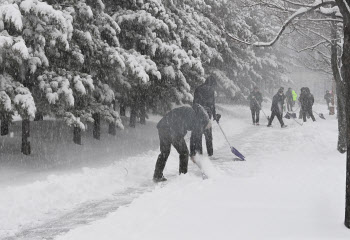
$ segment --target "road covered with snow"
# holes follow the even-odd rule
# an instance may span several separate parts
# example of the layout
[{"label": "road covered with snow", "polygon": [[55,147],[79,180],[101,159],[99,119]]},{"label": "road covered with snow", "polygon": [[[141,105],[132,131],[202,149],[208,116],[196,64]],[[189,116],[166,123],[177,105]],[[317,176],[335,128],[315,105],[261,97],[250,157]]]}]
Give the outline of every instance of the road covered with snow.
[{"label": "road covered with snow", "polygon": [[[246,162],[235,161],[217,125],[213,128],[215,156],[211,161],[211,177],[204,180],[197,166],[190,162],[188,174],[178,176],[178,155],[173,148],[164,173],[169,180],[165,183],[155,184],[151,181],[158,150],[155,143],[154,148],[137,155],[119,158],[115,156],[115,163],[101,167],[86,167],[78,171],[64,174],[51,174],[46,178],[24,184],[0,186],[0,239],[55,239],[60,240],[159,239],[293,239],[350,239],[350,231],[343,226],[345,199],[345,156],[336,152],[337,124],[335,117],[326,115],[327,120],[318,119],[314,124],[310,120],[302,126],[291,120],[284,120],[289,127],[281,130],[276,119],[273,124],[273,128],[266,128],[266,121],[262,113],[261,126],[252,126],[250,118],[250,112],[247,107],[219,105],[218,109],[223,115],[221,124],[232,144],[246,156]],[[320,112],[325,111],[325,106],[318,106]],[[208,158],[204,156],[200,160],[208,162]]]}]

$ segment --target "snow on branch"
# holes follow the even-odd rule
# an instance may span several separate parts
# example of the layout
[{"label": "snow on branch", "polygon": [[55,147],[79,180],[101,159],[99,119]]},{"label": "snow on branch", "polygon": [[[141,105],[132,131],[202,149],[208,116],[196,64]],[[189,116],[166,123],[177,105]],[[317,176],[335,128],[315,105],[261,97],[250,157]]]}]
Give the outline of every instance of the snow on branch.
[{"label": "snow on branch", "polygon": [[336,2],[333,0],[315,0],[314,3],[310,4],[308,4],[297,2],[292,1],[288,0],[282,0],[285,2],[296,6],[303,7],[314,7],[315,5],[319,5],[320,3],[333,4]]},{"label": "snow on branch", "polygon": [[309,50],[313,50],[320,45],[327,43],[329,42],[326,40],[322,40],[324,41],[321,41],[315,44],[304,48],[296,51],[298,52],[298,53]]},{"label": "snow on branch", "polygon": [[285,6],[281,6],[275,3],[267,1],[262,1],[262,0],[257,3],[256,3],[248,6],[246,6],[250,8],[256,6],[267,6],[268,8],[282,10],[280,11],[287,12],[294,12],[297,10],[292,8],[288,8]]},{"label": "snow on branch", "polygon": [[335,19],[331,18],[323,18],[315,19],[311,18],[307,18],[305,19],[300,19],[297,21],[303,21],[318,22],[322,22],[326,21],[331,22],[336,22],[343,23],[343,20],[338,18]]},{"label": "snow on branch", "polygon": [[227,32],[223,29],[223,30],[227,35],[228,36],[232,39],[241,43],[243,43],[247,45],[252,45],[252,43],[242,40],[237,37],[234,36]]},{"label": "snow on branch", "polygon": [[10,4],[6,2],[5,3],[1,3],[0,10],[0,21],[6,22],[10,22],[14,25],[17,30],[22,30],[23,26],[22,18],[20,10],[18,9],[18,5],[16,4]]},{"label": "snow on branch", "polygon": [[341,14],[339,9],[338,6],[334,6],[330,8],[321,7],[316,11],[323,15],[330,16],[336,16],[338,18],[342,19],[342,14]]},{"label": "snow on branch", "polygon": [[[322,38],[328,42],[328,43],[333,44],[332,39],[331,39],[328,38],[324,36],[318,32],[311,29],[308,29],[308,31]],[[338,38],[340,39],[333,39],[334,40],[340,40],[343,38]],[[338,45],[341,47],[342,47],[342,45]]]},{"label": "snow on branch", "polygon": [[302,65],[296,65],[297,67],[306,68],[313,71],[318,72],[320,72],[327,75],[332,75],[332,71],[328,71],[321,67],[316,67],[310,66],[307,64],[304,63],[306,62],[302,62]]},{"label": "snow on branch", "polygon": [[269,47],[275,44],[285,30],[287,26],[291,24],[292,23],[294,19],[298,18],[323,6],[331,4],[334,4],[334,0],[315,0],[314,3],[310,4],[302,4],[302,7],[301,7],[292,14],[284,23],[277,34],[274,38],[274,39],[268,42],[258,42],[252,43],[241,40],[237,37],[233,36],[232,34],[228,33],[224,30],[227,36],[236,41],[249,45],[257,47]]}]

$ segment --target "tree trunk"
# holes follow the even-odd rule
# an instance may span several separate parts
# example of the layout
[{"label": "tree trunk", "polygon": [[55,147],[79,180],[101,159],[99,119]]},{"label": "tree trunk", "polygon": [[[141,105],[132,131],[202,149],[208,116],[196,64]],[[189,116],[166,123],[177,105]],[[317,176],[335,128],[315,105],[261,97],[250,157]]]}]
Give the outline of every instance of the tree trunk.
[{"label": "tree trunk", "polygon": [[120,116],[126,116],[126,107],[124,103],[120,103]]},{"label": "tree trunk", "polygon": [[[350,5],[350,0],[335,0],[343,17],[343,28],[344,38],[342,60],[342,74],[344,81],[344,96],[346,96],[345,117],[346,115],[346,135],[350,136],[350,95],[349,97],[350,89],[350,13],[347,8],[346,4]],[[346,176],[346,199],[345,214],[345,218],[344,223],[347,228],[350,228],[350,138],[349,136],[346,141],[347,149],[347,153]]]},{"label": "tree trunk", "polygon": [[[348,93],[350,93],[350,13],[347,8],[346,4],[350,4],[349,0],[344,1],[342,0],[335,0],[343,17],[343,26],[344,38],[342,60],[342,74],[344,81],[344,96],[346,96],[346,104],[345,108],[346,122],[346,135],[350,136],[350,97]],[[344,223],[346,227],[350,228],[350,138],[349,136],[346,141],[347,145],[347,152],[346,185],[346,198],[345,215],[345,219]]]},{"label": "tree trunk", "polygon": [[133,106],[131,106],[130,117],[129,126],[133,128],[137,127],[136,126],[136,121],[137,115],[136,108],[133,104]]},{"label": "tree trunk", "polygon": [[6,116],[2,116],[1,121],[1,127],[0,134],[1,136],[8,135],[9,131],[9,121],[7,117]]},{"label": "tree trunk", "polygon": [[144,102],[143,102],[141,103],[140,104],[140,123],[142,124],[146,124],[146,107]]},{"label": "tree trunk", "polygon": [[349,228],[350,228],[350,149],[348,144],[347,154],[347,158],[346,175],[346,201],[345,218],[345,222],[344,222],[346,227]]},{"label": "tree trunk", "polygon": [[36,112],[35,116],[34,121],[42,121],[43,119],[43,114],[40,112]]},{"label": "tree trunk", "polygon": [[332,39],[331,52],[331,63],[333,76],[335,80],[336,85],[337,103],[338,126],[338,141],[337,148],[340,153],[346,153],[346,129],[345,102],[346,98],[344,92],[345,84],[344,86],[339,68],[338,60],[337,35],[337,24],[334,22],[332,22],[331,35]]},{"label": "tree trunk", "polygon": [[93,131],[93,137],[98,140],[100,140],[101,131],[101,127],[100,120],[101,117],[99,113],[94,113],[92,116],[94,120]]},{"label": "tree trunk", "polygon": [[[346,136],[350,136],[350,96],[347,94],[350,93],[350,28],[350,21],[346,23],[344,21],[344,46],[342,58],[344,75],[345,86],[344,93],[346,97],[346,106],[345,110],[346,116]],[[346,204],[345,223],[346,227],[350,228],[350,138],[348,137],[346,143],[347,141],[347,158],[346,181]]]},{"label": "tree trunk", "polygon": [[109,134],[115,136],[116,134],[116,124],[114,123],[110,123],[109,126]]},{"label": "tree trunk", "polygon": [[26,155],[30,155],[31,153],[31,148],[29,139],[30,135],[30,121],[29,119],[26,119],[22,120],[22,141],[21,152]]},{"label": "tree trunk", "polygon": [[73,141],[75,144],[82,145],[81,140],[81,129],[78,127],[74,127],[73,130]]},{"label": "tree trunk", "polygon": [[343,84],[340,84],[336,83],[337,104],[338,128],[338,141],[337,148],[340,153],[345,153],[347,150],[346,137],[347,139],[346,130],[347,126],[346,119],[346,115],[345,110],[346,106],[345,102],[346,98],[344,94],[344,88]]},{"label": "tree trunk", "polygon": [[[350,97],[348,93],[350,93],[350,24],[349,20],[346,24],[344,21],[344,48],[342,57],[345,82],[345,86],[344,93],[346,97],[346,106],[345,110],[346,116],[346,135],[350,136]],[[347,158],[346,181],[346,203],[345,224],[346,227],[350,228],[350,138],[348,137],[347,140]]]}]

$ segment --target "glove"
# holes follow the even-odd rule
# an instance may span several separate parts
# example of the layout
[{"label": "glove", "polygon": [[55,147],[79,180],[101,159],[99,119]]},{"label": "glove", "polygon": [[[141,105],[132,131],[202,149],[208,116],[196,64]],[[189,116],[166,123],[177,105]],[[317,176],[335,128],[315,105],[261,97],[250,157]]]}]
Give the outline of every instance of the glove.
[{"label": "glove", "polygon": [[214,120],[218,121],[216,122],[219,123],[221,116],[221,114],[217,114],[216,113],[215,118]]}]

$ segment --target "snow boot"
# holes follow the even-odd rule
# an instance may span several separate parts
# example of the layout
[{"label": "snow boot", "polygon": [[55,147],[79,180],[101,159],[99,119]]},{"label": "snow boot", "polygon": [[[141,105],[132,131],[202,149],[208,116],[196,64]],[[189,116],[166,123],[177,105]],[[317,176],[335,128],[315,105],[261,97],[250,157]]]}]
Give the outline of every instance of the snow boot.
[{"label": "snow boot", "polygon": [[286,125],[282,125],[281,128],[286,128],[288,126]]},{"label": "snow boot", "polygon": [[157,183],[160,182],[164,182],[168,180],[163,176],[159,177],[155,177],[153,178],[153,182]]},{"label": "snow boot", "polygon": [[256,126],[259,126],[259,123],[256,123]]},{"label": "snow boot", "polygon": [[267,127],[272,127],[272,125],[267,125]]},{"label": "snow boot", "polygon": [[218,160],[219,158],[220,157],[213,156],[209,156],[209,159],[212,160]]}]

